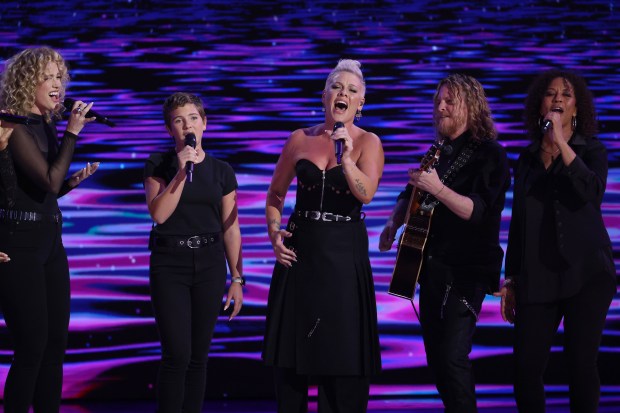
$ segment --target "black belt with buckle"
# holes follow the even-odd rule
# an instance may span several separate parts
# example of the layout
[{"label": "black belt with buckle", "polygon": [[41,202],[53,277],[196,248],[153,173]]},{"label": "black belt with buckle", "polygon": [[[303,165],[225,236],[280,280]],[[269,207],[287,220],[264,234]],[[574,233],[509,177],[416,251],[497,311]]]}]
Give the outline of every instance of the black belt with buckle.
[{"label": "black belt with buckle", "polygon": [[330,212],[316,211],[295,211],[295,215],[298,217],[310,220],[318,221],[333,222],[353,222],[358,221],[363,218],[364,215],[354,217],[345,215],[335,214]]},{"label": "black belt with buckle", "polygon": [[62,215],[60,211],[55,214],[47,214],[35,212],[28,211],[12,210],[0,209],[0,221],[18,221],[41,222],[46,222],[57,223],[62,222]]},{"label": "black belt with buckle", "polygon": [[210,244],[214,244],[220,241],[220,233],[215,233],[211,234],[197,235],[188,237],[182,236],[152,236],[151,247],[178,248],[183,248],[196,249],[205,247]]}]

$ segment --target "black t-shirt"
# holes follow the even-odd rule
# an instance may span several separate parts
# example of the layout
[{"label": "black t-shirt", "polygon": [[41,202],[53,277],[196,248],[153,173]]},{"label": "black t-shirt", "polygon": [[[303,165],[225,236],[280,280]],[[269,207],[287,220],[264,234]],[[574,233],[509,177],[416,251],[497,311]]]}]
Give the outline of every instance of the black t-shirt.
[{"label": "black t-shirt", "polygon": [[[205,160],[194,165],[193,182],[185,182],[183,191],[177,207],[170,217],[162,224],[157,225],[153,228],[153,232],[158,235],[195,235],[222,232],[222,198],[237,189],[238,185],[232,167],[227,163],[214,158],[205,153]],[[143,178],[154,177],[163,179],[168,185],[176,174],[178,169],[178,162],[175,150],[171,150],[165,153],[152,154],[146,162]]]},{"label": "black t-shirt", "polygon": [[[460,218],[440,202],[434,209],[428,239],[425,250],[425,265],[434,259],[450,273],[451,279],[458,284],[482,283],[495,290],[499,281],[503,257],[503,251],[499,243],[499,235],[501,216],[505,201],[505,194],[510,185],[510,172],[506,153],[503,147],[495,141],[484,141],[479,145],[465,165],[458,171],[450,188],[459,194],[471,198],[474,204],[471,218],[467,220]],[[451,155],[442,155],[436,168],[440,177],[451,166],[471,137],[467,132],[450,142],[454,149]],[[408,184],[406,190],[399,195],[399,199],[410,199],[412,186]],[[422,273],[422,278],[434,275]]]}]

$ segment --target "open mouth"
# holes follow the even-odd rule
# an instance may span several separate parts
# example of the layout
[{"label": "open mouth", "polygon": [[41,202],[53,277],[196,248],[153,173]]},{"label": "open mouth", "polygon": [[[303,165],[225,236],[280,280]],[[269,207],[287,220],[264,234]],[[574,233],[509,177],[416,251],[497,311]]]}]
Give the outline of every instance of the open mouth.
[{"label": "open mouth", "polygon": [[348,104],[346,102],[342,101],[336,101],[335,104],[335,108],[340,110],[344,111],[348,108]]},{"label": "open mouth", "polygon": [[54,101],[58,101],[59,97],[59,93],[58,91],[54,91],[49,93],[50,99],[51,97]]},{"label": "open mouth", "polygon": [[558,107],[553,107],[555,108],[551,108],[552,113],[553,112],[556,112],[561,114],[565,111],[562,108]]}]

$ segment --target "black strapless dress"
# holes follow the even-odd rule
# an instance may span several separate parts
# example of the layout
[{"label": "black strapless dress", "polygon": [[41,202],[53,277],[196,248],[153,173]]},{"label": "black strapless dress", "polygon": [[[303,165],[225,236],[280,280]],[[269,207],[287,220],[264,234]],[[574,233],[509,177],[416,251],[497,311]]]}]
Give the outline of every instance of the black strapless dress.
[{"label": "black strapless dress", "polygon": [[[295,369],[298,374],[311,375],[357,375],[368,376],[380,372],[381,366],[374,287],[368,252],[368,237],[364,221],[360,220],[361,204],[351,193],[340,166],[323,172],[309,160],[300,160],[295,167],[298,179],[296,207],[288,222],[287,228],[294,236],[285,242],[296,251],[298,260],[290,269],[276,262],[269,292],[263,358],[267,365]],[[307,219],[306,216],[317,216],[305,211],[316,211],[352,217],[350,221],[339,222]]]}]

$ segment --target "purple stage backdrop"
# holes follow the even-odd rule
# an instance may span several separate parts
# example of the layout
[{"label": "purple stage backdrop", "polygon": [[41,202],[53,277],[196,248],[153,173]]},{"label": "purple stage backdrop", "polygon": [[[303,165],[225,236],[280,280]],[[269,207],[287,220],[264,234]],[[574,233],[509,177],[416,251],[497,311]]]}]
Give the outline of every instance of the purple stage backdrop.
[{"label": "purple stage backdrop", "polygon": [[[208,123],[204,142],[209,153],[231,163],[237,172],[246,285],[243,313],[231,323],[223,312],[217,326],[209,363],[208,397],[273,397],[271,372],[260,361],[267,295],[274,261],[264,222],[265,195],[275,163],[289,132],[297,128],[319,123],[322,119],[320,98],[326,76],[341,57],[361,60],[367,80],[366,102],[360,126],[382,137],[387,162],[379,190],[371,204],[365,207],[378,308],[384,372],[373,381],[373,396],[426,398],[435,391],[426,365],[419,325],[409,302],[386,294],[396,254],[377,251],[378,236],[400,190],[407,181],[406,169],[417,163],[432,141],[432,98],[436,82],[451,72],[465,72],[478,78],[486,89],[502,141],[514,161],[525,142],[521,118],[525,91],[532,78],[542,70],[557,66],[582,72],[595,94],[601,129],[600,137],[609,149],[610,173],[603,209],[617,264],[620,257],[620,75],[620,21],[617,1],[376,1],[335,2],[331,1],[74,1],[3,1],[0,7],[0,63],[27,46],[48,45],[60,50],[70,64],[71,80],[67,96],[95,102],[94,109],[118,122],[115,128],[91,123],[80,136],[72,172],[90,162],[101,161],[100,169],[90,180],[60,200],[65,219],[64,242],[69,254],[72,284],[72,309],[63,394],[65,398],[152,398],[160,350],[149,297],[147,239],[152,224],[143,199],[142,170],[147,155],[172,145],[162,122],[161,103],[175,90],[199,93],[207,107]],[[479,393],[492,396],[511,393],[511,326],[501,322],[498,299],[486,298],[473,351]],[[610,310],[599,356],[604,395],[620,398],[620,377],[613,367],[620,365],[620,301],[617,297]],[[566,392],[566,373],[561,355],[562,337],[559,333],[548,373],[549,391],[560,396]],[[12,355],[10,338],[2,320],[0,328],[0,380],[3,384]],[[505,248],[513,198],[510,192],[503,216],[501,240]],[[289,213],[294,205],[294,186],[285,202]]]}]

